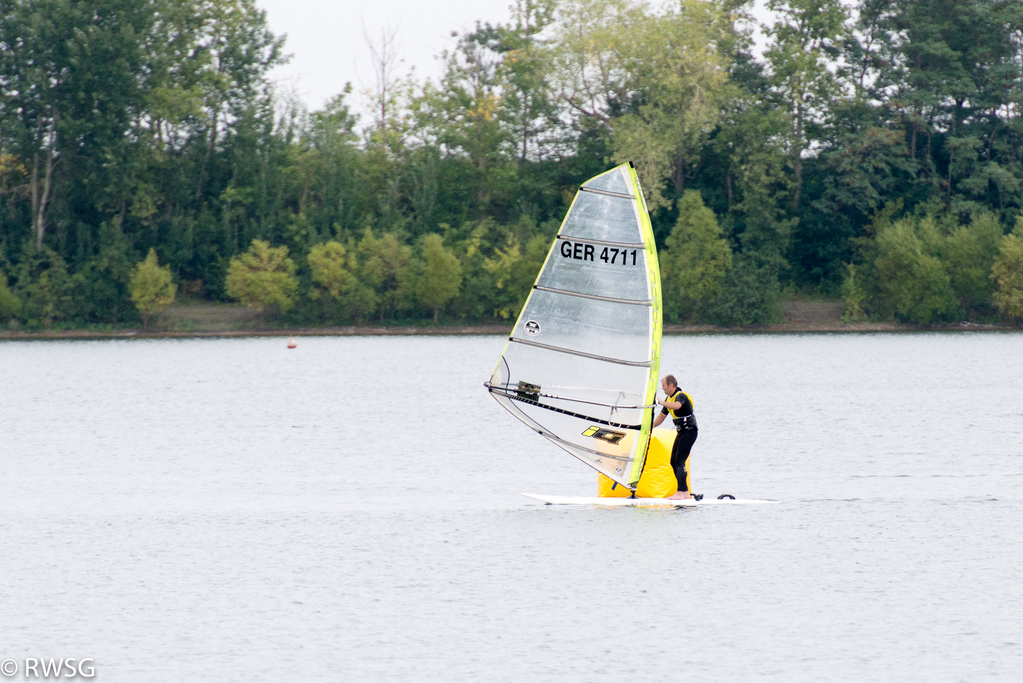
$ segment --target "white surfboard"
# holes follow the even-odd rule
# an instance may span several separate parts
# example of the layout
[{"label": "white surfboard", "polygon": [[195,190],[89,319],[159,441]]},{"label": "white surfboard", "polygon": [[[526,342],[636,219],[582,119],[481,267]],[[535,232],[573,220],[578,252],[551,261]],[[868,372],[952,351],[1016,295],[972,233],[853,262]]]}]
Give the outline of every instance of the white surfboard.
[{"label": "white surfboard", "polygon": [[689,499],[643,498],[545,496],[527,493],[522,493],[526,496],[550,505],[630,506],[690,507],[712,505],[743,505],[776,504],[780,501],[745,499],[706,499],[701,500]]}]

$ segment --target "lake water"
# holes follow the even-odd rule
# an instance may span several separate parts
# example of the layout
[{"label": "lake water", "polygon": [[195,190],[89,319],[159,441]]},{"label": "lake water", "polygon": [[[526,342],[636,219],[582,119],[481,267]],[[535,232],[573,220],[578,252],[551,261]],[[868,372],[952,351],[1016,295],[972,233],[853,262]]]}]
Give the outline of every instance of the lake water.
[{"label": "lake water", "polygon": [[679,510],[564,508],[539,505],[518,492],[593,496],[596,475],[504,413],[483,387],[504,345],[503,337],[300,338],[294,351],[281,338],[0,343],[0,656],[23,666],[25,658],[94,658],[96,680],[134,683],[176,681],[1023,681],[1023,334],[697,336],[665,338],[662,373],[673,372],[694,399],[701,430],[690,461],[695,491],[782,501],[774,506],[718,506]]}]

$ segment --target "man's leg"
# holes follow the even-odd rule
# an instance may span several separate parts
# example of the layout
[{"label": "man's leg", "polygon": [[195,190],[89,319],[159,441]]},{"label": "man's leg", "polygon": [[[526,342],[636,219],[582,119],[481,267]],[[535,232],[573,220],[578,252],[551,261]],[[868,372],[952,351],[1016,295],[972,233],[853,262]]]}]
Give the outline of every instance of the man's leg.
[{"label": "man's leg", "polygon": [[687,470],[687,461],[698,434],[698,430],[678,431],[673,445],[671,463],[676,475],[678,492],[672,498],[680,498],[684,499],[691,498],[689,491],[689,474]]}]

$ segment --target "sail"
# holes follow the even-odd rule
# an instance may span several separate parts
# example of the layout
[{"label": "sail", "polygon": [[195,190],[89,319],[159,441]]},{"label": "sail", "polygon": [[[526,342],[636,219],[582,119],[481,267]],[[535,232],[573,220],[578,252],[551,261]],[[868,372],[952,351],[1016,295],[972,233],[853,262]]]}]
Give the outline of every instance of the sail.
[{"label": "sail", "polygon": [[585,182],[577,193],[487,386],[497,401],[525,424],[587,464],[631,489],[638,482],[651,430],[652,406],[657,388],[661,337],[661,307],[660,276],[653,234],[638,178],[631,164],[625,164]]}]

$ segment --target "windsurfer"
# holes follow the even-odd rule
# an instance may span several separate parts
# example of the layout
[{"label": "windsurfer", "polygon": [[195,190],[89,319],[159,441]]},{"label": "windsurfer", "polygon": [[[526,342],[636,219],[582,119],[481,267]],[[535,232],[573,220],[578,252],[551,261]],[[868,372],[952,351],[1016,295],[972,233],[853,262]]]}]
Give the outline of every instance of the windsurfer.
[{"label": "windsurfer", "polygon": [[656,403],[662,405],[662,410],[654,419],[653,426],[656,427],[662,423],[666,415],[671,415],[677,432],[672,448],[671,463],[676,475],[678,490],[670,499],[692,499],[689,489],[689,477],[686,465],[692,447],[699,435],[691,398],[679,389],[675,377],[667,374],[661,381],[661,386],[666,395],[666,400],[656,399]]}]

